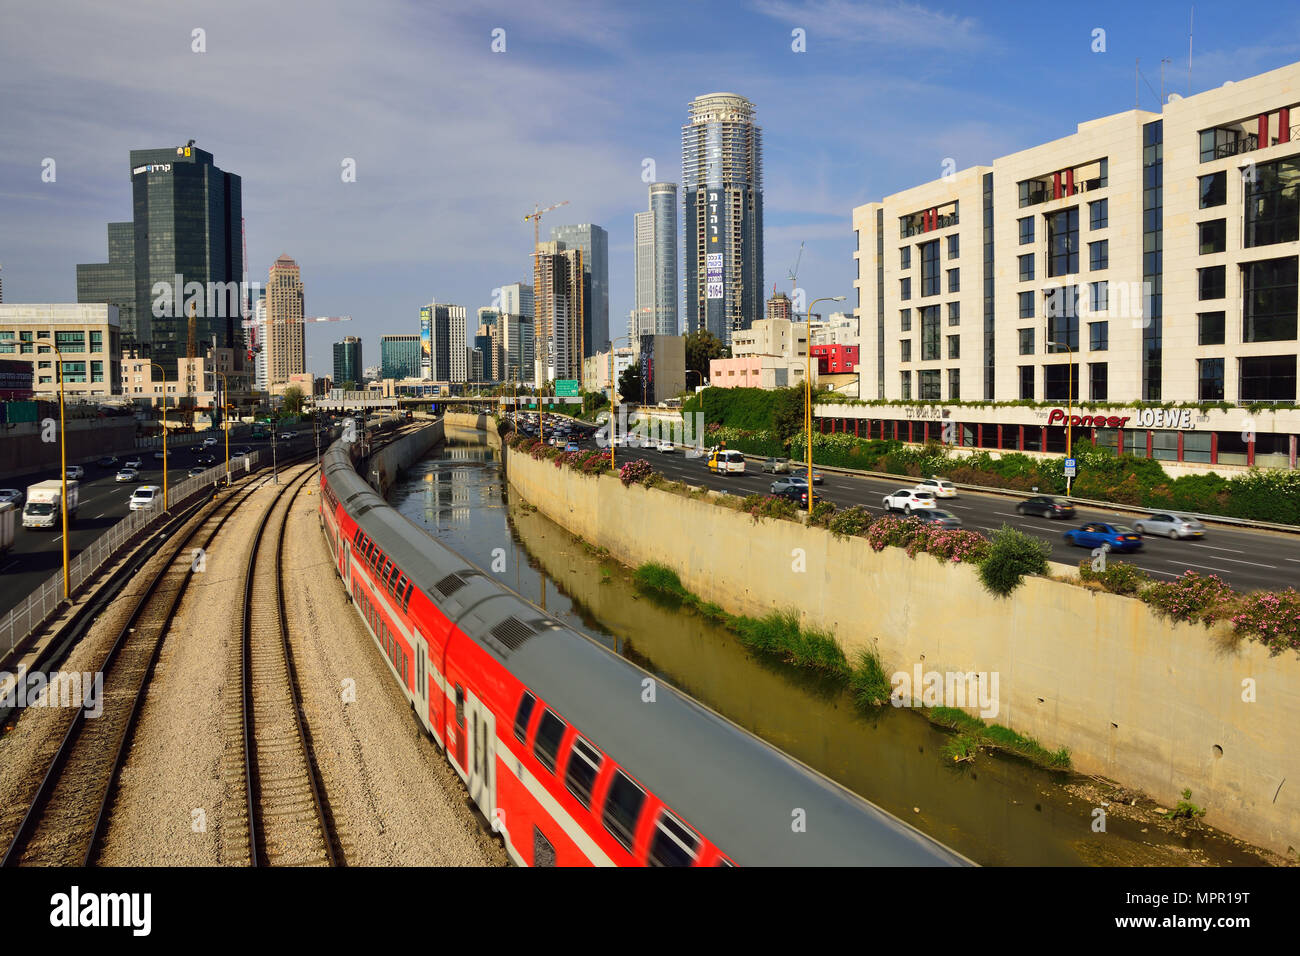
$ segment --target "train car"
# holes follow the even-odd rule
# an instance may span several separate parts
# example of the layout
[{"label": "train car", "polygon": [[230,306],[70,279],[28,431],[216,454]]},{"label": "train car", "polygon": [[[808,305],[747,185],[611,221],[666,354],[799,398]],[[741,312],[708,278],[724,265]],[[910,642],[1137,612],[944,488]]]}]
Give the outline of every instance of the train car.
[{"label": "train car", "polygon": [[970,865],[964,857],[766,743],[642,669],[558,621],[403,518],[356,474],[352,444],[338,440],[322,455],[321,523],[344,588],[421,724],[465,783],[472,799],[516,863],[524,865],[698,865]]}]

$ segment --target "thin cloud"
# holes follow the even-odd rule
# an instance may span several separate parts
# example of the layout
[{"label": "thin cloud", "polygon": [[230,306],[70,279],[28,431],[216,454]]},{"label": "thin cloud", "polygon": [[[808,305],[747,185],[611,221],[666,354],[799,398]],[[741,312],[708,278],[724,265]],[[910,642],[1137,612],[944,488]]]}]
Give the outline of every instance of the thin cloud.
[{"label": "thin cloud", "polygon": [[809,0],[805,4],[792,0],[758,0],[753,7],[760,13],[805,29],[809,45],[823,40],[866,45],[878,52],[903,55],[921,51],[977,51],[990,45],[991,39],[974,18],[946,13],[910,3],[898,2],[864,4],[840,0]]}]

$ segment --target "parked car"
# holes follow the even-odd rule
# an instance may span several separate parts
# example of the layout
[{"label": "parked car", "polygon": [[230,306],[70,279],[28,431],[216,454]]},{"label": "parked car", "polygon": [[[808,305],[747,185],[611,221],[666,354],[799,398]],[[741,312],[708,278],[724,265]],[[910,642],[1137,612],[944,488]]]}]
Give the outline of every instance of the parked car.
[{"label": "parked car", "polygon": [[7,503],[12,504],[15,509],[21,508],[25,498],[24,492],[19,489],[0,489],[0,503]]},{"label": "parked car", "polygon": [[155,506],[162,499],[161,490],[158,486],[144,485],[134,491],[129,502],[130,511],[147,510]]},{"label": "parked car", "polygon": [[130,469],[140,470],[143,466],[143,460],[137,455],[129,459],[125,462],[123,467]]},{"label": "parked car", "polygon": [[119,459],[115,456],[105,456],[98,459],[97,464],[99,467],[107,469],[116,468],[119,464]]},{"label": "parked car", "polygon": [[954,484],[950,481],[936,477],[919,481],[916,486],[916,490],[923,490],[932,492],[936,498],[944,499],[957,497],[957,491]]},{"label": "parked car", "polygon": [[66,473],[67,480],[81,480],[84,476],[84,467],[77,465],[67,466]]},{"label": "parked car", "polygon": [[962,519],[951,512],[937,508],[919,509],[912,516],[923,522],[936,524],[941,527],[950,528],[962,527]]},{"label": "parked car", "polygon": [[671,441],[662,440],[658,442],[657,447],[658,452],[663,453],[675,453],[675,447]]},{"label": "parked car", "polygon": [[119,470],[115,477],[115,481],[119,483],[125,483],[138,481],[139,477],[139,472],[134,468],[127,467]]},{"label": "parked car", "polygon": [[915,510],[936,508],[936,502],[932,492],[913,489],[900,489],[883,498],[883,506],[886,511],[900,510],[909,515]]},{"label": "parked car", "polygon": [[1072,529],[1063,533],[1064,540],[1071,545],[1089,548],[1095,548],[1107,545],[1114,551],[1128,552],[1139,550],[1143,547],[1142,537],[1136,530],[1124,525],[1114,525],[1102,522],[1091,522],[1076,529]]},{"label": "parked car", "polygon": [[769,457],[763,463],[760,470],[765,473],[780,474],[787,474],[791,471],[789,459],[778,457]]},{"label": "parked car", "polygon": [[1073,504],[1067,499],[1063,497],[1046,495],[1040,495],[1028,499],[1016,505],[1016,512],[1022,515],[1035,515],[1053,519],[1074,517],[1075,511]]},{"label": "parked car", "polygon": [[1205,536],[1205,525],[1195,519],[1187,518],[1168,512],[1158,512],[1147,516],[1135,522],[1134,528],[1138,533],[1163,536],[1173,539],[1197,538]]}]

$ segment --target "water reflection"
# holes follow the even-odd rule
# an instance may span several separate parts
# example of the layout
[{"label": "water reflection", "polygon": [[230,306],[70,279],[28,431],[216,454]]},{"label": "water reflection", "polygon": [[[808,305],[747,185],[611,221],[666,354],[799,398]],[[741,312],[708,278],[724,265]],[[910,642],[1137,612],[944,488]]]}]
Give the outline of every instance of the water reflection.
[{"label": "water reflection", "polygon": [[637,593],[625,568],[601,558],[521,500],[504,482],[496,455],[481,441],[464,441],[460,433],[449,433],[451,444],[411,468],[389,498],[402,513],[485,570],[497,570],[504,582],[560,619],[693,696],[725,716],[982,864],[1073,865],[1087,864],[1178,865],[1190,862],[1184,849],[1195,845],[1199,861],[1215,864],[1260,862],[1216,838],[1193,835],[1184,840],[1109,813],[1105,833],[1093,832],[1094,803],[1063,785],[1064,779],[1012,758],[983,756],[973,765],[955,765],[940,753],[949,736],[915,713],[890,708],[864,715],[841,687],[770,658],[749,654],[727,630]]}]

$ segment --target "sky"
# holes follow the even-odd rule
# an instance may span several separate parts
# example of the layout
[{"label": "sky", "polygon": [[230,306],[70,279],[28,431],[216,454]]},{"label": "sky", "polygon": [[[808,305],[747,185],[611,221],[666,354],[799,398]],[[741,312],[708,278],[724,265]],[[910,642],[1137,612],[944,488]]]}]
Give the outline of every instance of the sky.
[{"label": "sky", "polygon": [[[1028,2],[927,3],[832,0],[663,0],[659,2],[314,0],[308,3],[49,0],[36,4],[0,3],[0,264],[6,302],[75,302],[75,264],[107,261],[106,222],[130,220],[129,150],[197,143],[222,169],[242,176],[250,281],[262,281],[276,256],[290,254],[301,266],[308,315],[352,315],[352,322],[308,326],[308,371],[330,374],[333,342],[348,334],[362,336],[365,365],[377,364],[380,334],[418,331],[419,306],[434,300],[465,305],[471,318],[504,283],[531,282],[532,209],[568,200],[541,224],[596,222],[609,232],[611,333],[621,334],[633,302],[633,215],[647,207],[646,159],[659,180],[681,182],[681,129],[694,96],[733,91],[754,101],[764,142],[765,294],[792,287],[788,275],[804,242],[797,283],[810,298],[854,293],[852,208],[940,176],[946,159],[961,169],[1074,132],[1078,122],[1126,110],[1137,104],[1157,111],[1165,57],[1164,92],[1194,93],[1300,60],[1300,8],[1249,1],[1195,7],[1191,81],[1188,76],[1189,3],[1097,2],[1061,7]],[[341,175],[351,159],[356,181]],[[55,181],[42,181],[51,158]]]}]

